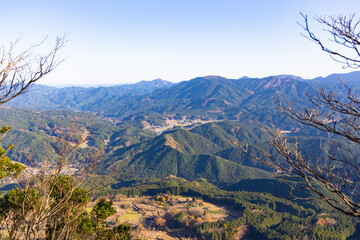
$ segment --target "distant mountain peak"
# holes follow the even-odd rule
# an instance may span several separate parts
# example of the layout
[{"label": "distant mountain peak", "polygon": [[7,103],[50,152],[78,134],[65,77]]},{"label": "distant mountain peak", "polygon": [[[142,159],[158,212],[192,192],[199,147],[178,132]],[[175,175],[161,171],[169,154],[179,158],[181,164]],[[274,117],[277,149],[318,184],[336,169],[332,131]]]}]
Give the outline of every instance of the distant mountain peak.
[{"label": "distant mountain peak", "polygon": [[139,82],[168,82],[160,78],[155,78],[157,79],[149,80],[143,80]]},{"label": "distant mountain peak", "polygon": [[222,79],[226,79],[226,78],[219,75],[210,75],[203,77],[203,79],[210,80],[212,80],[221,78]]},{"label": "distant mountain peak", "polygon": [[132,86],[144,88],[158,88],[167,87],[175,84],[169,81],[166,81],[160,78],[156,78],[158,79],[150,80],[144,80],[134,84],[132,84]]},{"label": "distant mountain peak", "polygon": [[158,78],[153,80],[150,82],[157,84],[162,84],[163,86],[175,84],[173,82],[167,81],[160,78]]},{"label": "distant mountain peak", "polygon": [[160,78],[155,78],[157,79],[149,80],[143,80],[139,82],[138,82],[134,84],[145,83],[153,83],[157,84],[155,83],[171,84],[172,82],[164,80]]},{"label": "distant mountain peak", "polygon": [[262,87],[267,88],[277,87],[287,82],[291,81],[292,80],[286,77],[279,76],[275,76],[275,77],[270,78],[270,80]]},{"label": "distant mountain peak", "polygon": [[263,88],[267,89],[272,88],[280,87],[281,86],[286,87],[290,87],[296,89],[296,82],[304,82],[304,80],[300,77],[299,77],[292,75],[275,75],[277,76],[272,76],[264,78],[262,79],[265,80],[265,85],[264,83]]},{"label": "distant mountain peak", "polygon": [[275,75],[270,77],[281,79],[293,79],[303,81],[304,79],[298,76],[286,74],[281,74],[279,75]]}]

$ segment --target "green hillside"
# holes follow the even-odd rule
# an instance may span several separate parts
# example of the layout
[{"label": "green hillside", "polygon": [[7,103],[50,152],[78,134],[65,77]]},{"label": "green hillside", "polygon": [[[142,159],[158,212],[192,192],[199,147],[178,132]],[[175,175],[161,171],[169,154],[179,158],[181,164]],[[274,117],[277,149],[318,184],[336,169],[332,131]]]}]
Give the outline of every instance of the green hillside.
[{"label": "green hillside", "polygon": [[5,107],[0,108],[0,126],[8,126],[12,128],[6,135],[3,140],[3,145],[14,144],[15,146],[8,154],[13,160],[33,165],[45,161],[52,162],[54,158],[55,148],[54,142],[57,137],[65,136],[70,131],[87,131],[86,147],[80,149],[81,154],[85,154],[87,150],[93,148],[104,149],[106,152],[112,149],[130,145],[151,139],[157,134],[127,125],[117,125],[111,120],[101,118],[89,113],[79,113],[67,111],[38,111]]},{"label": "green hillside", "polygon": [[222,185],[236,182],[242,179],[268,177],[269,173],[261,169],[257,168],[257,163],[241,165],[241,157],[247,158],[244,153],[240,154],[240,159],[231,158],[227,159],[230,154],[225,154],[226,150],[238,148],[230,143],[230,141],[237,141],[259,143],[259,138],[252,138],[252,133],[241,134],[239,130],[243,124],[232,122],[221,122],[219,123],[210,123],[197,127],[190,131],[180,129],[167,132],[151,140],[131,146],[125,148],[121,148],[107,155],[102,167],[108,171],[119,171],[124,174],[127,172],[127,178],[162,178],[172,175],[190,180],[192,180],[202,177],[215,184]]},{"label": "green hillside", "polygon": [[[245,154],[231,142],[238,142],[244,146],[248,145],[249,153],[256,156],[259,154],[258,147],[272,153],[273,149],[266,142],[266,135],[260,126],[236,121],[224,121],[207,123],[188,130],[178,129],[166,132],[158,136],[152,132],[111,119],[105,119],[89,113],[78,113],[67,111],[38,111],[10,108],[0,108],[0,124],[12,126],[12,130],[4,137],[4,144],[14,143],[15,147],[9,154],[14,160],[33,165],[46,161],[51,163],[54,159],[55,146],[54,137],[59,136],[59,131],[64,133],[74,127],[88,131],[89,135],[85,145],[80,150],[80,155],[85,155],[87,151],[95,147],[106,150],[96,172],[100,174],[115,174],[116,179],[121,180],[125,175],[127,179],[150,178],[162,178],[172,175],[192,180],[202,177],[215,184],[221,186],[232,184],[245,179],[265,178],[271,175],[270,170]],[[313,143],[321,141],[315,136],[302,137],[300,132],[299,139],[314,152],[321,154]]]}]

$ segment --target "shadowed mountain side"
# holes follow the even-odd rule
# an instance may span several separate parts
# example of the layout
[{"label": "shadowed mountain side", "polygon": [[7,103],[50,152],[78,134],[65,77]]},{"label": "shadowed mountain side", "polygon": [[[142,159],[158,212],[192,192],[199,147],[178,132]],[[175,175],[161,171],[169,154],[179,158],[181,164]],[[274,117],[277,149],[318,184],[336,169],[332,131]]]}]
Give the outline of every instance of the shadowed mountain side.
[{"label": "shadowed mountain side", "polygon": [[[271,179],[268,178],[264,179],[250,179],[242,180],[234,184],[225,187],[222,189],[229,191],[239,191],[260,192],[264,192],[269,193],[275,196],[283,198],[290,198],[291,196],[290,194],[291,190],[290,186],[286,184],[283,180],[279,179]],[[309,193],[308,191],[298,192],[297,195],[299,197],[309,197]],[[300,185],[300,183],[295,182],[291,181],[292,184],[296,184]]]}]

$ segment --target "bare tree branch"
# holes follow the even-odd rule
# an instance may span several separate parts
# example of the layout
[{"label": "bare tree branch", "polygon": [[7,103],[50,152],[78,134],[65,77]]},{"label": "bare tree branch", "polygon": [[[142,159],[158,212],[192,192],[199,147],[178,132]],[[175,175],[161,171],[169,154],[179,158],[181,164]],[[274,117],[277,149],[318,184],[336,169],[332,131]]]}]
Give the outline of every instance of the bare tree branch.
[{"label": "bare tree branch", "polygon": [[5,50],[5,48],[0,48],[0,104],[3,104],[18,96],[28,90],[31,85],[32,85],[46,75],[53,71],[63,60],[58,58],[59,51],[65,46],[67,34],[61,37],[57,37],[54,47],[51,51],[46,54],[38,56],[34,54],[34,50],[43,44],[44,40],[40,44],[32,46],[29,48],[17,54],[15,53],[16,47],[20,40],[19,39],[10,44],[9,50]]},{"label": "bare tree branch", "polygon": [[[239,146],[246,154],[271,168],[288,183],[292,190],[307,190],[316,194],[316,198],[323,200],[333,208],[347,215],[360,217],[360,153],[358,149],[360,142],[360,101],[354,91],[346,85],[343,80],[339,79],[347,90],[346,96],[339,96],[332,91],[326,92],[323,87],[313,96],[307,93],[310,106],[300,109],[292,103],[284,104],[280,96],[276,100],[276,104],[282,113],[302,124],[312,127],[327,133],[330,144],[330,149],[321,142],[319,147],[322,151],[321,156],[301,148],[301,142],[296,138],[289,138],[276,129],[263,126],[263,130],[271,136],[269,140],[278,155],[271,155],[259,148],[260,157],[253,156],[247,152],[247,147]],[[360,32],[358,28],[360,20],[356,21],[354,14],[347,17],[341,15],[333,17],[314,17],[317,21],[325,27],[324,31],[330,34],[330,40],[337,50],[328,46],[330,42],[319,39],[310,29],[308,19],[306,15],[301,14],[304,20],[302,26],[305,32],[304,36],[316,43],[336,61],[342,63],[345,67],[360,68]],[[299,187],[293,185],[286,180],[294,178],[301,179],[303,184]]]},{"label": "bare tree branch", "polygon": [[311,30],[309,24],[308,17],[301,13],[304,23],[299,25],[303,28],[306,34],[307,35],[303,35],[308,38],[320,46],[322,50],[330,54],[331,57],[337,62],[342,63],[344,68],[348,67],[353,68],[359,68],[360,66],[359,50],[360,42],[360,33],[359,26],[360,20],[355,20],[355,14],[348,16],[338,15],[340,16],[320,17],[315,17],[314,19],[327,28],[323,29],[330,35],[329,39],[331,43],[336,43],[339,49],[335,49],[329,46],[330,44],[322,40],[315,35]]}]

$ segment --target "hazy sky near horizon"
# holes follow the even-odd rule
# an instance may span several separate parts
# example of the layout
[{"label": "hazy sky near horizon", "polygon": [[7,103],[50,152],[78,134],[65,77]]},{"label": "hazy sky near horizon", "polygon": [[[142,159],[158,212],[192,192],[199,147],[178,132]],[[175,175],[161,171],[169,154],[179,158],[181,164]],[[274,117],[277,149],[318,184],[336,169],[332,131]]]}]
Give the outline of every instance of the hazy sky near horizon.
[{"label": "hazy sky near horizon", "polygon": [[[41,41],[45,36],[49,36],[43,47],[50,47],[57,35],[69,33],[67,44],[61,55],[67,59],[53,72],[40,83],[48,85],[81,85],[130,83],[158,78],[175,82],[208,75],[219,75],[229,78],[239,78],[243,76],[256,77],[283,74],[291,74],[307,78],[352,71],[342,68],[341,64],[335,62],[315,44],[301,35],[302,29],[297,23],[303,21],[300,12],[312,16],[350,14],[359,10],[360,4],[358,0],[278,0],[167,0],[104,0],[100,1],[84,0],[30,0],[1,1],[2,10],[2,21],[0,22],[1,38],[0,44],[6,48],[22,33],[22,39],[18,45],[19,50]],[[317,33],[322,33],[322,28],[315,21],[311,20],[312,29]]]}]

